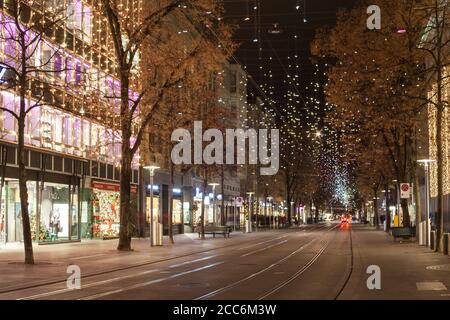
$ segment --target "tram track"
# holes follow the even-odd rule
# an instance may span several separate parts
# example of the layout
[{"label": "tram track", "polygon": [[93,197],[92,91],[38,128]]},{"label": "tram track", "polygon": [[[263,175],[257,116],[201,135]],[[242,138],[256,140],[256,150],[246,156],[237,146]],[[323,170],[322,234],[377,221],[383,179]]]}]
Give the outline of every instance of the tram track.
[{"label": "tram track", "polygon": [[[304,250],[318,239],[326,235],[327,234],[311,239],[311,240],[303,244],[298,248],[289,254],[285,256],[277,261],[262,269],[254,273],[228,285],[196,298],[195,300],[205,300],[219,295],[225,292],[229,291],[238,287],[244,283],[259,276],[264,274],[269,271],[281,265],[288,260]],[[258,298],[258,300],[264,299],[264,298],[269,296],[297,278],[303,273],[321,256],[328,246],[330,242],[329,241],[325,241],[324,245],[320,248],[318,253],[310,260],[295,274],[291,276],[291,280],[280,283],[273,287]],[[337,224],[336,226],[330,228],[325,232],[327,233],[337,228]]]},{"label": "tram track", "polygon": [[[259,243],[254,243],[255,239],[249,240],[244,242],[240,242],[228,245],[196,251],[192,251],[188,253],[163,259],[156,260],[145,262],[143,262],[131,265],[103,270],[96,271],[89,273],[83,275],[83,279],[87,279],[106,274],[111,273],[130,270],[143,267],[165,262],[184,258],[189,257],[195,255],[203,254],[212,252],[216,250],[237,247],[243,245],[251,244],[251,247],[255,246],[272,241],[278,240],[283,238],[293,231],[289,230],[285,232],[282,232],[283,236],[278,237],[271,239],[266,240]],[[11,293],[53,285],[67,282],[67,278],[60,278],[58,279],[49,280],[43,281],[38,281],[28,285],[24,286],[15,287],[11,287],[3,289],[0,289],[0,295]],[[318,230],[319,229],[323,226],[319,226]]]},{"label": "tram track", "polygon": [[[184,255],[173,257],[166,259],[157,261],[153,261],[146,263],[142,263],[117,269],[98,272],[94,274],[84,275],[82,279],[87,279],[99,276],[103,276],[111,273],[135,269],[170,261],[207,253],[213,253],[218,250],[236,247],[238,249],[253,247],[285,238],[296,231],[289,230],[276,237],[255,243],[254,244],[255,239],[230,245],[199,251],[188,253]],[[108,280],[96,281],[83,285],[83,288],[91,288],[111,283],[120,280],[133,278],[149,274],[163,270],[161,269],[153,269],[126,276],[109,279]],[[36,284],[29,286],[0,292],[0,294],[14,293],[15,294],[33,289],[39,289],[58,284],[66,283],[67,279],[62,280],[58,280],[40,284]],[[69,292],[66,288],[49,292],[45,292],[41,294],[31,295],[25,296],[19,299],[39,299]],[[195,259],[185,262],[176,263],[168,267],[169,270],[196,262],[208,260],[209,258],[202,257],[204,258]],[[319,231],[327,227],[324,225],[320,225],[304,231],[311,232]],[[180,272],[178,276],[182,276],[191,272]],[[222,262],[216,264],[212,263],[212,267],[221,264]],[[165,280],[171,279],[173,277],[167,277]],[[212,256],[215,257],[220,256],[220,254]],[[202,267],[196,269],[201,270]],[[153,283],[151,280],[149,285]],[[208,265],[204,268],[209,268]],[[272,245],[268,247],[274,247]]]}]

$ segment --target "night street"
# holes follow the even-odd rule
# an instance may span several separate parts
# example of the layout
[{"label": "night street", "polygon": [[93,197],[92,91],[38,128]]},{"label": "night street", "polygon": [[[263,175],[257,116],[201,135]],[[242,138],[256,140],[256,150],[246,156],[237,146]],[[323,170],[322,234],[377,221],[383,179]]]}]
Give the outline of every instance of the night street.
[{"label": "night street", "polygon": [[[135,267],[127,267],[120,271],[103,273],[83,278],[81,290],[68,290],[65,281],[56,284],[35,286],[33,282],[23,283],[18,287],[34,287],[29,289],[17,289],[0,295],[0,299],[139,299],[188,300],[193,299],[244,300],[355,299],[448,299],[450,295],[450,259],[415,246],[412,242],[395,243],[382,233],[357,224],[350,226],[331,223],[306,228],[261,232],[253,239],[230,243],[228,239],[208,240],[220,242],[221,247],[178,258],[172,256],[168,261],[151,263]],[[366,283],[368,276],[366,270],[369,265],[378,265],[381,270],[381,290],[368,290]],[[85,257],[86,260],[97,259],[99,263],[108,257]],[[109,266],[115,262],[111,258]],[[0,293],[6,289],[0,287]]]},{"label": "night street", "polygon": [[[16,304],[15,310],[33,311],[35,316],[54,317],[77,311],[109,320],[108,312],[139,310],[143,315],[172,320],[262,316],[283,318],[303,316],[304,304],[318,312],[353,313],[353,304],[381,315],[392,315],[386,306],[390,304],[403,313],[395,318],[408,319],[406,312],[418,309],[412,300],[437,305],[423,310],[438,310],[450,300],[450,0],[0,0],[0,305]],[[95,308],[92,314],[77,305]]]}]

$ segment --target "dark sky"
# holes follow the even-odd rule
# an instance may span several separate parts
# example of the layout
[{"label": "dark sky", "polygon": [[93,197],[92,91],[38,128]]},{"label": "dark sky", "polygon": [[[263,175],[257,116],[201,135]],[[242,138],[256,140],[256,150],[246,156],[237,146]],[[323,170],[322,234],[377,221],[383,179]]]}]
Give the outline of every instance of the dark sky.
[{"label": "dark sky", "polygon": [[[261,85],[268,82],[275,87],[275,92],[273,97],[278,103],[282,103],[282,98],[285,93],[286,89],[283,85],[288,69],[289,61],[286,57],[298,54],[301,67],[301,81],[304,88],[312,79],[313,70],[310,60],[310,43],[314,36],[316,29],[323,25],[334,25],[337,9],[352,7],[358,0],[225,0],[226,12],[226,20],[240,26],[235,38],[241,44],[235,56],[244,64],[257,83]],[[275,22],[279,25],[278,29],[283,33],[271,34],[269,31],[274,29]],[[273,77],[269,81],[262,73],[272,70]],[[253,7],[259,3],[259,8],[256,12]],[[264,67],[263,72],[258,68],[262,63]],[[247,15],[251,20],[244,21]],[[262,49],[260,57],[259,52],[260,45]],[[260,42],[253,42],[256,37]],[[300,10],[295,10],[298,4]]]}]

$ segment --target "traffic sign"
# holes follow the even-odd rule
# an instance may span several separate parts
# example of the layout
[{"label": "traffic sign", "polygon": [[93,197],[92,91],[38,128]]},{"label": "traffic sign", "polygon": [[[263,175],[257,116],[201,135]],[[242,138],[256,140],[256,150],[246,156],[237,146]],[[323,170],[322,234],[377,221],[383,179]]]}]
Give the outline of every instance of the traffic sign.
[{"label": "traffic sign", "polygon": [[411,187],[409,183],[401,183],[400,188],[401,194],[401,198],[404,199],[409,199],[411,194]]}]

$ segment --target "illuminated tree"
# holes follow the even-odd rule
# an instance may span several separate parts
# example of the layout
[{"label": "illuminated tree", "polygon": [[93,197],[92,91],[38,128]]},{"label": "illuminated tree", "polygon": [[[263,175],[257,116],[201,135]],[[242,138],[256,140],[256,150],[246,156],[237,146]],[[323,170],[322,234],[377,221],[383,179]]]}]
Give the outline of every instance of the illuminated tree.
[{"label": "illuminated tree", "polygon": [[[415,49],[415,43],[419,41],[421,27],[423,20],[413,11],[417,1],[381,1],[375,1],[382,9],[384,23],[381,30],[369,31],[366,27],[367,12],[362,8],[367,8],[364,3],[352,10],[339,12],[337,26],[330,30],[326,28],[318,32],[312,50],[318,57],[330,59],[335,62],[328,72],[329,79],[326,91],[328,101],[334,108],[329,120],[340,132],[346,148],[354,148],[364,142],[383,144],[386,151],[385,155],[388,159],[397,180],[403,182],[416,182],[418,130],[420,126],[420,111],[424,104],[410,99],[409,95],[423,95],[426,89],[423,79],[424,62],[422,54]],[[401,199],[404,226],[410,226],[408,199]]]},{"label": "illuminated tree", "polygon": [[[51,2],[10,0],[2,4],[0,22],[1,29],[0,42],[5,44],[4,58],[1,62],[1,68],[6,69],[2,81],[2,89],[16,92],[18,99],[17,103],[13,98],[10,105],[5,105],[0,108],[4,113],[14,118],[17,124],[17,158],[19,173],[19,187],[25,258],[25,264],[34,264],[34,260],[28,199],[25,140],[26,125],[29,123],[32,111],[43,106],[57,105],[55,91],[60,90],[70,90],[79,91],[80,87],[70,89],[68,80],[61,76],[69,69],[63,67],[57,57],[61,54],[62,48],[55,45],[51,46],[44,38],[54,36],[57,28],[67,17],[66,8],[59,5],[53,6]],[[49,14],[46,15],[40,14],[34,9],[40,9]],[[41,226],[38,221],[36,227],[38,231]],[[37,212],[37,220],[39,221],[39,211]]]},{"label": "illuminated tree", "polygon": [[[128,14],[132,10],[118,0],[101,0],[103,14],[108,22],[110,35],[114,44],[117,67],[117,76],[120,81],[120,134],[122,143],[121,162],[121,194],[120,219],[121,223],[118,250],[126,251],[131,250],[131,241],[132,231],[130,204],[130,187],[133,158],[138,151],[147,127],[168,90],[177,86],[185,76],[191,62],[198,52],[199,46],[195,44],[185,49],[170,46],[170,33],[165,32],[172,16],[180,16],[187,19],[200,28],[208,30],[208,40],[212,39],[221,23],[218,19],[221,14],[221,7],[220,2],[209,0],[194,0],[190,1],[172,0],[145,3],[140,21],[136,21]],[[161,54],[169,48],[173,49],[167,63],[164,67],[149,70],[154,81],[149,80],[141,86],[132,84],[136,77],[136,60],[144,46],[147,51],[153,54],[154,59],[162,59],[167,58]],[[179,54],[178,60],[172,57]]]}]

